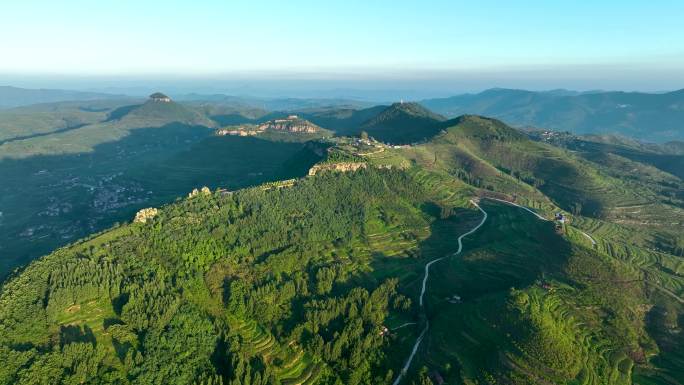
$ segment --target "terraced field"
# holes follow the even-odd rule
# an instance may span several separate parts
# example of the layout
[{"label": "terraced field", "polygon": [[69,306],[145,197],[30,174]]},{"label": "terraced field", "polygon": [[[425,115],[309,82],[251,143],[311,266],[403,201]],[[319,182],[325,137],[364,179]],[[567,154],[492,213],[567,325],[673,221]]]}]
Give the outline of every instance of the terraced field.
[{"label": "terraced field", "polygon": [[[588,296],[586,290],[567,280],[578,273],[568,267],[580,261],[597,263],[601,266],[612,266],[611,256],[601,253],[601,239],[596,247],[603,257],[591,251],[592,244],[584,235],[568,226],[567,241],[554,232],[552,223],[536,220],[532,215],[514,207],[497,203],[484,203],[484,209],[491,213],[491,222],[484,225],[482,231],[465,240],[466,254],[461,258],[447,259],[439,269],[435,269],[428,286],[427,303],[431,327],[418,353],[413,374],[423,365],[438,371],[451,383],[499,378],[538,383],[556,383],[571,380],[583,384],[599,384],[609,377],[612,383],[629,383],[642,354],[655,354],[653,342],[642,341],[640,349],[632,350],[611,337],[610,328],[602,329],[591,314],[602,305],[585,303],[580,299]],[[635,291],[634,309],[638,309],[640,301],[645,301],[638,273],[629,263],[619,263],[605,279],[623,286],[622,290]],[[537,321],[541,335],[530,335],[527,329],[515,329],[521,315],[511,311],[516,300],[522,300],[533,326]],[[644,335],[644,313],[637,311],[641,315],[635,330]],[[601,281],[596,283],[597,289],[608,283]],[[458,295],[462,300],[453,302],[453,295]],[[577,276],[576,280],[591,279]]]},{"label": "terraced field", "polygon": [[276,375],[283,384],[293,385],[314,384],[324,369],[323,364],[316,362],[312,356],[294,343],[286,344],[279,344],[274,337],[253,321],[234,320],[231,324],[231,334],[239,336],[248,355],[261,357],[263,361],[276,367]]}]

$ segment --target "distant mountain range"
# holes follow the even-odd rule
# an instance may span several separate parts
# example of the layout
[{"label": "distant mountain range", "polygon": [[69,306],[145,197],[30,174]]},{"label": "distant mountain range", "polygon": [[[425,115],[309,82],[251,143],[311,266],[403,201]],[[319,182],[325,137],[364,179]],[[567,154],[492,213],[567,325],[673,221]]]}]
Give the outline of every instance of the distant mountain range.
[{"label": "distant mountain range", "polygon": [[449,117],[453,117],[465,114],[477,114],[494,117],[516,126],[531,126],[581,134],[617,134],[647,141],[663,142],[684,139],[684,90],[658,94],[635,92],[605,92],[601,91],[582,93],[552,91],[540,92],[506,89],[491,89],[477,94],[466,94],[445,98],[424,100],[420,103],[434,111]]},{"label": "distant mountain range", "polygon": [[[475,94],[466,94],[443,98],[422,100],[418,103],[397,103],[391,106],[370,104],[366,102],[344,99],[261,98],[240,96],[187,94],[174,97],[174,99],[204,114],[221,125],[239,124],[282,117],[294,112],[318,125],[335,131],[339,134],[357,134],[364,130],[381,140],[390,141],[404,140],[416,141],[431,135],[440,126],[436,122],[466,114],[476,114],[500,119],[513,126],[541,128],[578,134],[619,135],[649,142],[683,141],[684,135],[684,90],[662,93],[599,91],[580,92],[564,90],[534,91],[507,89],[491,89]],[[34,104],[69,101],[124,100],[125,96],[100,93],[47,89],[35,90],[0,86],[0,109]]]},{"label": "distant mountain range", "polygon": [[0,109],[9,108],[35,104],[69,101],[77,101],[96,100],[121,98],[123,95],[118,95],[102,93],[88,92],[54,89],[27,89],[8,86],[0,86]]}]

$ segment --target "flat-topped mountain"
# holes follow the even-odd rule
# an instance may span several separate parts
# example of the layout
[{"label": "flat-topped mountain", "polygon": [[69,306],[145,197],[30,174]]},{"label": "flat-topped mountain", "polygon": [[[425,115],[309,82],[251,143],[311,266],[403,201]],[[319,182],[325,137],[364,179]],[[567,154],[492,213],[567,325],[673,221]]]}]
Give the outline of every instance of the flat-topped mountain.
[{"label": "flat-topped mountain", "polygon": [[290,116],[267,120],[260,123],[248,123],[223,127],[217,130],[216,134],[220,136],[253,136],[263,134],[268,132],[272,134],[285,134],[289,133],[296,134],[327,134],[328,131],[304,119],[300,118],[296,115],[288,115]]},{"label": "flat-topped mountain", "polygon": [[285,118],[275,119],[267,121],[258,125],[257,130],[265,131],[266,130],[282,131],[294,133],[315,133],[319,131],[320,127],[296,115],[290,115]]},{"label": "flat-topped mountain", "polygon": [[171,102],[171,98],[164,94],[160,92],[155,92],[149,96],[150,101],[157,102],[161,102],[166,103]]}]

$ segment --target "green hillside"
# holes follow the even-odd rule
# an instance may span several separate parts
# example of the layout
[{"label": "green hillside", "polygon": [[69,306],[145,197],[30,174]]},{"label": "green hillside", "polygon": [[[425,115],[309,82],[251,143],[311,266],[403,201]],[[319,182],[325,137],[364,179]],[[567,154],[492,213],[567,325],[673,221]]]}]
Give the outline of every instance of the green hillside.
[{"label": "green hillside", "polygon": [[352,135],[360,133],[359,129],[364,124],[386,110],[387,106],[376,106],[363,109],[341,108],[324,108],[320,109],[299,111],[298,113],[307,119],[322,127],[332,130],[341,135]]},{"label": "green hillside", "polygon": [[371,136],[381,141],[399,144],[403,144],[417,142],[431,137],[441,129],[440,123],[445,120],[445,118],[428,110],[416,103],[402,103],[393,104],[381,112],[364,123],[360,128]]},{"label": "green hillside", "polygon": [[615,159],[609,162],[597,157],[583,156],[545,143],[532,141],[525,134],[509,127],[499,121],[475,116],[466,116],[449,122],[450,128],[427,143],[403,151],[414,160],[429,167],[444,169],[451,174],[482,187],[539,201],[549,200],[567,212],[637,227],[647,226],[657,232],[664,242],[653,239],[654,243],[673,251],[667,243],[681,246],[683,202],[681,197],[682,179],[660,172],[640,163],[625,163]]},{"label": "green hillside", "polygon": [[111,101],[69,102],[36,105],[0,111],[0,145],[13,141],[24,140],[61,132],[106,120],[111,110],[136,102],[128,100],[115,100]]},{"label": "green hillside", "polygon": [[[495,120],[463,116],[444,133],[419,146],[355,154],[355,141],[338,140],[336,162],[361,161],[370,166],[355,172],[324,172],[288,183],[272,183],[230,193],[201,194],[160,208],[158,215],[145,223],[124,224],[73,244],[35,262],[6,282],[0,294],[0,331],[1,383],[20,383],[49,378],[54,382],[245,384],[389,384],[394,381],[425,325],[429,325],[404,381],[433,381],[436,372],[449,383],[675,384],[684,363],[678,331],[682,326],[684,283],[681,256],[654,250],[649,242],[660,232],[657,226],[640,226],[641,238],[633,238],[632,225],[577,215],[560,228],[519,208],[488,199],[479,202],[488,215],[481,229],[464,239],[464,253],[438,261],[427,282],[424,308],[418,305],[425,263],[458,250],[456,238],[482,220],[482,214],[467,201],[477,195],[517,192],[517,200],[548,214],[556,209],[555,197],[548,197],[528,178],[499,170],[502,164],[515,164],[523,154],[550,159],[564,151],[535,141]],[[494,159],[493,150],[506,144],[510,155]],[[582,159],[571,157],[554,166],[568,168]],[[575,175],[576,182],[595,183],[587,173]]]},{"label": "green hillside", "polygon": [[[106,381],[188,383],[213,380],[289,383],[334,382],[338,378],[345,383],[376,383],[386,376],[377,372],[384,362],[383,346],[388,342],[377,333],[390,311],[410,316],[410,300],[397,292],[397,279],[372,275],[376,252],[383,252],[381,237],[404,239],[396,251],[416,249],[434,218],[420,208],[429,195],[402,173],[363,172],[346,175],[326,174],[297,182],[294,187],[282,189],[253,188],[228,195],[219,193],[191,198],[162,209],[161,214],[150,223],[125,225],[61,250],[29,266],[20,276],[7,282],[1,294],[1,325],[2,383],[49,377],[56,381],[89,381],[96,377]],[[49,294],[46,304],[34,302],[45,289]],[[35,313],[34,323],[23,320],[25,312]],[[445,245],[434,244],[434,253],[444,252]],[[366,289],[354,282],[368,282]]]},{"label": "green hillside", "polygon": [[623,161],[631,161],[655,167],[680,179],[684,178],[684,144],[680,142],[670,142],[663,144],[644,143],[620,136],[608,135],[592,135],[578,136],[561,133],[552,133],[539,138],[539,132],[533,132],[533,136],[558,146],[578,152],[583,157],[592,157],[609,156],[618,157]]}]

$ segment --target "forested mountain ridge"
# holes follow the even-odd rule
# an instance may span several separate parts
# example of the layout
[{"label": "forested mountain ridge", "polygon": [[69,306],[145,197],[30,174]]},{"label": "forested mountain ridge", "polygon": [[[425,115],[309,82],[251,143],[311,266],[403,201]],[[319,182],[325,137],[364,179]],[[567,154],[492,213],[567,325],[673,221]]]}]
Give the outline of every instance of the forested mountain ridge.
[{"label": "forested mountain ridge", "polygon": [[[299,181],[293,188],[267,190],[256,188],[227,195],[199,196],[165,208],[152,223],[125,225],[62,250],[29,266],[21,275],[3,286],[0,338],[4,365],[2,383],[51,377],[65,382],[93,380],[180,383],[233,377],[233,383],[277,383],[302,376],[310,377],[375,382],[371,369],[381,362],[383,339],[378,333],[389,308],[407,312],[411,301],[396,292],[396,280],[379,279],[372,291],[344,284],[364,275],[372,258],[368,248],[369,231],[400,223],[421,238],[429,218],[415,206],[427,196],[401,173],[360,172],[346,175],[327,174]],[[249,345],[260,334],[266,336],[268,345]],[[343,314],[347,320],[341,325],[333,321]],[[368,216],[377,216],[377,224],[365,222]],[[391,215],[391,222],[385,222],[380,215]],[[25,322],[28,313],[35,322]]]},{"label": "forested mountain ridge", "polygon": [[[0,376],[0,383],[70,383],[287,384],[391,384],[427,321],[431,323],[404,383],[484,383],[630,384],[635,383],[675,384],[684,362],[681,334],[684,295],[681,198],[670,194],[681,186],[675,177],[638,163],[606,162],[535,140],[497,120],[476,116],[465,116],[441,123],[440,130],[416,146],[390,146],[371,139],[333,138],[317,145],[327,150],[322,165],[365,164],[340,173],[329,167],[315,175],[233,191],[220,190],[193,196],[159,208],[158,214],[145,223],[125,223],[58,250],[15,273],[0,289]],[[426,262],[456,252],[456,238],[483,218],[467,201],[477,195],[489,217],[480,230],[464,239],[464,254],[443,259],[431,272],[424,314],[416,306]],[[543,221],[521,209],[486,197],[513,200],[550,219],[562,212],[565,223]],[[640,212],[623,209],[635,202],[647,208]]]}]

